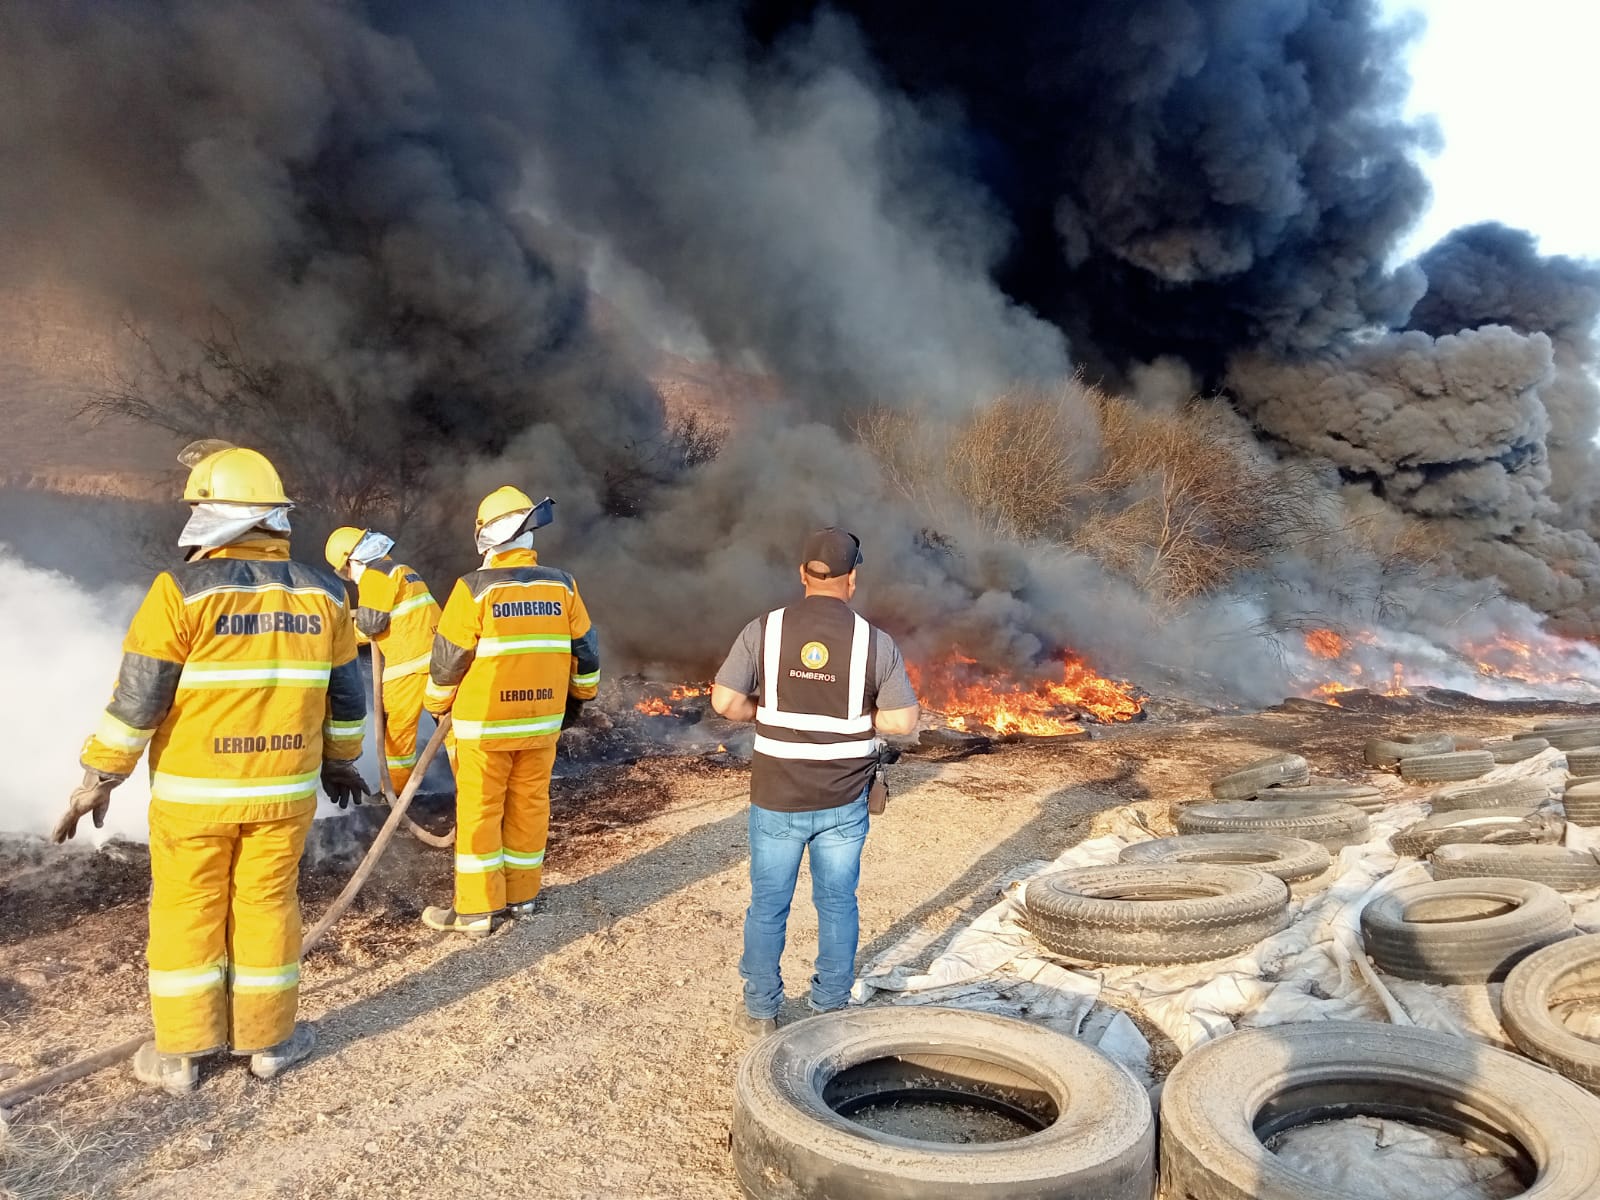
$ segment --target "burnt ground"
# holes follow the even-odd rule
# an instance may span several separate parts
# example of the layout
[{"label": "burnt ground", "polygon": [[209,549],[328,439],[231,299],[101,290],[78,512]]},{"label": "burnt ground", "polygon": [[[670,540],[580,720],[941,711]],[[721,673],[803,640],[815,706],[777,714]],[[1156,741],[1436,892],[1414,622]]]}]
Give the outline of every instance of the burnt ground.
[{"label": "burnt ground", "polygon": [[[745,889],[745,769],[692,758],[655,758],[557,780],[545,912],[476,943],[433,933],[416,921],[422,907],[449,896],[450,854],[398,837],[355,907],[307,962],[301,1009],[320,1023],[318,1057],[271,1085],[253,1080],[237,1061],[211,1064],[196,1095],[179,1101],[144,1091],[119,1067],[17,1107],[0,1146],[0,1191],[27,1197],[294,1197],[488,1195],[736,1198],[726,1152],[731,1085],[745,1042],[728,1024],[740,994],[736,966]],[[1370,712],[1321,707],[1097,729],[1093,740],[956,748],[907,755],[892,771],[894,799],[867,842],[862,889],[862,963],[915,929],[946,933],[992,901],[998,876],[1020,861],[1052,858],[1094,830],[1097,815],[1131,802],[1156,833],[1170,832],[1174,804],[1203,795],[1210,777],[1275,749],[1302,751],[1318,774],[1362,779],[1361,742],[1378,733],[1444,728],[1476,734],[1509,733],[1566,706],[1400,703]],[[142,959],[147,863],[143,847],[114,844],[96,853],[15,842],[0,848],[0,1075],[20,1079],[138,1033],[146,1020]],[[302,876],[308,922],[336,895],[378,818],[320,824]],[[791,1019],[801,1016],[816,928],[802,878],[785,965]]]}]

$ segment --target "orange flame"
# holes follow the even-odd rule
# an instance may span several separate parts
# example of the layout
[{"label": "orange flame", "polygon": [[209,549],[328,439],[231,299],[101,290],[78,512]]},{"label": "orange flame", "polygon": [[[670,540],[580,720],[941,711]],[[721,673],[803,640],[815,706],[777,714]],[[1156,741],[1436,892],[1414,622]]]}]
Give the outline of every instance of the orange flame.
[{"label": "orange flame", "polygon": [[1480,672],[1491,677],[1531,684],[1587,684],[1593,682],[1574,671],[1571,661],[1564,663],[1560,661],[1570,644],[1534,645],[1501,634],[1486,642],[1470,643],[1465,647]]},{"label": "orange flame", "polygon": [[1408,696],[1412,694],[1404,684],[1404,668],[1402,662],[1394,662],[1393,667],[1393,676],[1383,689],[1383,694],[1390,696]]},{"label": "orange flame", "polygon": [[1309,687],[1304,695],[1338,706],[1337,695],[1355,691],[1364,686],[1386,696],[1407,696],[1411,694],[1405,685],[1403,663],[1394,662],[1392,676],[1386,680],[1369,683],[1363,678],[1366,673],[1360,663],[1346,660],[1346,656],[1356,645],[1373,646],[1378,644],[1378,638],[1371,631],[1363,631],[1347,636],[1330,629],[1313,629],[1302,635],[1307,652],[1314,657],[1336,665],[1346,679],[1327,679]]},{"label": "orange flame", "polygon": [[1346,693],[1357,690],[1354,686],[1341,683],[1337,681],[1328,681],[1313,688],[1309,694],[1310,698],[1317,699],[1337,707],[1340,706],[1336,696],[1342,693]]},{"label": "orange flame", "polygon": [[1344,655],[1348,647],[1346,639],[1338,633],[1330,629],[1315,629],[1305,633],[1304,642],[1308,652],[1316,657],[1324,659],[1338,659]]},{"label": "orange flame", "polygon": [[916,692],[928,708],[943,716],[949,727],[970,730],[982,727],[999,733],[1056,736],[1081,732],[1080,715],[1087,715],[1104,722],[1128,721],[1138,715],[1142,706],[1127,684],[1103,678],[1074,653],[1063,654],[1061,681],[1025,681],[1003,676],[984,676],[975,660],[956,651],[939,662],[921,668],[907,664]]},{"label": "orange flame", "polygon": [[1344,657],[1354,644],[1373,645],[1377,640],[1373,634],[1363,632],[1347,638],[1331,630],[1317,629],[1303,635],[1307,651],[1315,657],[1332,662],[1353,682],[1331,679],[1317,683],[1301,694],[1338,706],[1337,696],[1365,686],[1382,695],[1394,697],[1412,695],[1405,683],[1405,668],[1403,662],[1392,663],[1392,674],[1388,679],[1368,684],[1363,678],[1366,673],[1360,663],[1345,661]]},{"label": "orange flame", "polygon": [[1502,633],[1487,639],[1436,646],[1415,660],[1392,661],[1389,670],[1378,664],[1399,651],[1370,630],[1341,635],[1325,630],[1314,630],[1304,635],[1307,654],[1326,663],[1329,679],[1310,679],[1301,694],[1321,699],[1361,686],[1386,696],[1410,696],[1412,687],[1422,684],[1472,689],[1475,677],[1489,695],[1523,694],[1531,690],[1538,694],[1589,699],[1600,693],[1594,650],[1582,642],[1540,633],[1524,634],[1528,641]]},{"label": "orange flame", "polygon": [[665,697],[648,697],[635,703],[634,708],[640,713],[653,716],[667,716],[674,715],[673,704],[685,700],[708,695],[710,690],[709,686],[701,686],[686,684],[674,685]]}]

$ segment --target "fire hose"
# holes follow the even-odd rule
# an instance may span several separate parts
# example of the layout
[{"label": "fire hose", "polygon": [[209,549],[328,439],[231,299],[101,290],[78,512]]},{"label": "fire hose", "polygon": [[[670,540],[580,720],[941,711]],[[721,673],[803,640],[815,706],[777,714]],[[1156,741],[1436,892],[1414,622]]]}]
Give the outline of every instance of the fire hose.
[{"label": "fire hose", "polygon": [[[414,772],[366,854],[343,889],[302,942],[301,960],[321,942],[332,926],[350,906],[375,868],[387,845],[402,822],[428,767],[444,742],[452,723],[451,715],[447,713],[442,718],[420,756]],[[61,1085],[87,1076],[131,1058],[147,1037],[142,1034],[77,1061],[41,1074],[0,1092],[0,1111],[11,1108]],[[374,659],[375,675],[379,663]]]},{"label": "fire hose", "polygon": [[[382,684],[384,660],[380,649],[374,641],[371,645],[372,701],[374,717],[374,740],[378,748],[377,757],[380,788],[393,807],[397,800],[383,747],[385,724],[385,712],[382,693]],[[444,835],[433,834],[408,815],[403,819],[407,829],[416,839],[436,848],[448,848],[455,843],[455,829]],[[420,762],[415,769],[414,779],[426,771],[426,765]]]}]

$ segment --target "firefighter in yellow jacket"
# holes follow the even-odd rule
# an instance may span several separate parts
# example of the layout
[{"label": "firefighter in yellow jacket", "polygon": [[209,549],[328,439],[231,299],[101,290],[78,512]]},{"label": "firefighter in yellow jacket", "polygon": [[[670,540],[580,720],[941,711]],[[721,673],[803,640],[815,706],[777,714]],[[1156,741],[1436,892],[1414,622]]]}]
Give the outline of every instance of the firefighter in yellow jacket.
[{"label": "firefighter in yellow jacket", "polygon": [[179,1095],[198,1083],[197,1057],[223,1050],[250,1056],[252,1073],[268,1079],[312,1053],[315,1029],[296,1019],[301,929],[296,876],[320,781],[340,806],[368,791],[355,765],[361,751],[365,701],[344,587],[331,573],[289,560],[289,503],[273,465],[253,450],[203,442],[181,458],[192,469],[183,495],[193,508],[179,544],[189,549],[185,563],[157,576],[129,629],[113,697],[80,758],[86,773],[54,835],[58,842],[72,836],[83,814],[102,824],[113,788],[129,776],[148,746],[150,761],[150,851],[152,875],[148,961],[155,1035],[134,1057],[139,1080]]},{"label": "firefighter in yellow jacket", "polygon": [[325,556],[337,574],[358,584],[358,597],[354,620],[357,632],[380,649],[383,661],[384,754],[395,795],[403,791],[417,761],[418,722],[422,710],[433,642],[441,610],[418,571],[389,557],[394,541],[383,533],[346,526],[335,530],[326,543]]},{"label": "firefighter in yellow jacket", "polygon": [[448,599],[435,637],[425,705],[436,716],[451,709],[456,747],[457,817],[454,905],[426,909],[422,918],[429,927],[480,936],[491,932],[498,917],[531,915],[540,889],[548,829],[550,780],[560,730],[576,718],[583,703],[595,696],[600,675],[596,635],[572,575],[538,563],[531,531],[550,520],[551,501],[534,502],[518,489],[504,486],[484,499],[477,514],[477,548],[484,553],[483,567],[458,581]]}]

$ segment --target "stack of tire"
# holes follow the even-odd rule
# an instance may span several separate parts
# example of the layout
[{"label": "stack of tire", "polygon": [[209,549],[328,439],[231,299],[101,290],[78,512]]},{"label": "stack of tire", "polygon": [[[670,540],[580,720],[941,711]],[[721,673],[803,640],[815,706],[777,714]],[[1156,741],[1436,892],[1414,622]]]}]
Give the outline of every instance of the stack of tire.
[{"label": "stack of tire", "polygon": [[1534,727],[1536,734],[1548,739],[1551,744],[1564,751],[1569,777],[1562,794],[1563,812],[1568,823],[1585,827],[1600,826],[1600,723],[1576,721]]},{"label": "stack of tire", "polygon": [[1568,889],[1585,886],[1593,863],[1588,858],[1554,848],[1564,832],[1564,820],[1544,808],[1551,791],[1541,779],[1519,778],[1492,783],[1470,783],[1498,765],[1523,761],[1549,749],[1549,740],[1540,734],[1519,735],[1497,743],[1445,732],[1403,734],[1368,740],[1364,753],[1368,764],[1397,771],[1410,783],[1450,783],[1430,797],[1431,814],[1391,838],[1391,848],[1399,855],[1430,859],[1436,879],[1511,877]]},{"label": "stack of tire", "polygon": [[1553,722],[1536,725],[1529,731],[1513,735],[1513,744],[1555,748],[1564,752],[1569,778],[1562,795],[1562,811],[1567,823],[1584,826],[1600,826],[1600,722],[1590,719]]},{"label": "stack of tire", "polygon": [[[1501,1154],[1533,1200],[1596,1200],[1600,1191],[1600,1062],[1600,1042],[1579,1036],[1551,1015],[1552,1004],[1600,990],[1600,935],[1578,936],[1562,891],[1600,886],[1600,861],[1556,845],[1562,823],[1536,807],[1549,797],[1542,784],[1513,782],[1445,788],[1433,797],[1434,815],[1393,839],[1397,852],[1429,855],[1436,879],[1382,895],[1360,917],[1367,952],[1379,969],[1395,977],[1443,984],[1503,982],[1504,1025],[1523,1057],[1447,1034],[1378,1024],[1329,1021],[1247,1030],[1207,1043],[1183,1058],[1160,1090],[1160,1139],[1144,1087],[1098,1051],[1044,1028],[987,1013],[923,1007],[850,1009],[801,1021],[762,1041],[740,1066],[730,1143],[738,1182],[750,1200],[861,1200],[928,1195],[968,1200],[1023,1196],[1069,1200],[1153,1200],[1157,1194],[1194,1200],[1347,1195],[1310,1180],[1273,1152],[1274,1139],[1299,1126],[1364,1112],[1451,1131]],[[1030,883],[1025,902],[1030,928],[1047,948],[1075,962],[1122,965],[1200,962],[1239,954],[1284,927],[1290,898],[1326,884],[1335,851],[1367,838],[1367,807],[1382,803],[1379,790],[1313,778],[1301,756],[1276,754],[1215,781],[1212,802],[1189,805],[1178,814],[1179,835],[1127,846],[1118,864],[1059,871]],[[976,1148],[883,1130],[855,1119],[863,1112],[933,1100],[1004,1116],[1020,1135]],[[1415,781],[1460,782],[1481,776],[1482,757],[1502,761],[1501,752],[1413,735],[1368,750]],[[1600,778],[1568,788],[1568,805],[1591,803],[1600,824]]]},{"label": "stack of tire", "polygon": [[1590,854],[1561,847],[1566,821],[1547,807],[1551,789],[1539,779],[1514,779],[1497,783],[1445,789],[1431,797],[1432,815],[1396,834],[1390,844],[1397,854],[1428,859],[1435,880],[1476,879],[1508,879],[1540,884],[1564,892],[1600,886],[1600,863]]},{"label": "stack of tire", "polygon": [[1600,722],[1592,719],[1581,719],[1535,724],[1531,730],[1514,734],[1513,741],[1543,741],[1549,746],[1567,752],[1600,746]]},{"label": "stack of tire", "polygon": [[1366,839],[1369,819],[1361,807],[1382,803],[1378,789],[1332,780],[1314,780],[1303,756],[1279,753],[1244,766],[1214,781],[1210,790],[1219,802],[1188,805],[1178,815],[1179,836],[1128,845],[1115,866],[1087,867],[1058,872],[1030,883],[1024,900],[1029,927],[1043,946],[1071,962],[1103,965],[1156,965],[1210,961],[1240,954],[1287,926],[1289,900],[1325,887],[1332,877],[1332,852]]},{"label": "stack of tire", "polygon": [[1244,766],[1213,781],[1209,788],[1216,803],[1188,804],[1180,810],[1175,821],[1180,835],[1234,834],[1255,837],[1288,837],[1319,844],[1332,853],[1365,840],[1369,830],[1368,813],[1382,808],[1383,794],[1377,787],[1312,777],[1307,760],[1299,754],[1279,753]]},{"label": "stack of tire", "polygon": [[1364,747],[1364,760],[1372,767],[1396,770],[1407,783],[1457,782],[1478,778],[1497,766],[1495,752],[1484,748],[1480,740],[1444,732],[1402,734],[1389,738],[1370,738]]},{"label": "stack of tire", "polygon": [[[1366,952],[1380,971],[1401,978],[1441,984],[1500,982],[1526,955],[1575,933],[1568,905],[1558,892],[1600,885],[1600,865],[1593,857],[1558,847],[1565,822],[1543,808],[1550,789],[1539,779],[1515,779],[1494,783],[1447,786],[1430,797],[1432,814],[1391,837],[1395,854],[1429,860],[1434,880],[1395,890],[1368,904],[1360,917]],[[1369,740],[1364,754],[1371,765],[1395,768],[1411,782],[1454,782],[1477,778],[1499,763],[1521,761],[1545,750],[1549,743],[1543,736],[1519,737],[1495,747],[1445,732]]]},{"label": "stack of tire", "polygon": [[[1600,824],[1600,778],[1586,783],[1581,777],[1568,784],[1563,801],[1565,819],[1546,809],[1551,790],[1541,778],[1442,789],[1430,799],[1434,814],[1391,839],[1396,853],[1428,858],[1434,880],[1396,889],[1368,904],[1360,917],[1365,952],[1384,974],[1435,984],[1503,984],[1502,1003],[1504,1028],[1520,1050],[1592,1090],[1600,1090],[1600,1044],[1574,1034],[1550,1015],[1552,1000],[1593,993],[1600,980],[1600,936],[1579,936],[1563,892],[1600,888],[1600,863],[1594,854],[1559,846],[1567,822]],[[1522,761],[1553,746],[1567,754],[1569,769],[1600,772],[1600,724],[1563,723],[1541,726],[1491,751],[1501,761]]]}]

